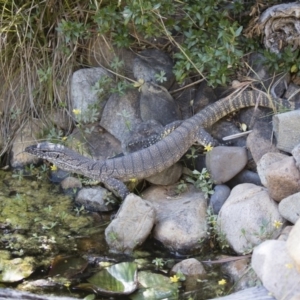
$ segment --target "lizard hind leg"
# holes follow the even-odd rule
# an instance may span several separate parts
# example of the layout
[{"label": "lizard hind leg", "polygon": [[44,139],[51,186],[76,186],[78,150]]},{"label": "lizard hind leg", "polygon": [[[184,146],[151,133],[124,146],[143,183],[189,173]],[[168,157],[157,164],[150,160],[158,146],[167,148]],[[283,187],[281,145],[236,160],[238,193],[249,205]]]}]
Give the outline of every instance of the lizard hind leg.
[{"label": "lizard hind leg", "polygon": [[200,128],[196,135],[195,140],[195,142],[203,146],[207,146],[209,145],[213,147],[218,146],[219,144],[219,142],[210,135],[204,128]]}]

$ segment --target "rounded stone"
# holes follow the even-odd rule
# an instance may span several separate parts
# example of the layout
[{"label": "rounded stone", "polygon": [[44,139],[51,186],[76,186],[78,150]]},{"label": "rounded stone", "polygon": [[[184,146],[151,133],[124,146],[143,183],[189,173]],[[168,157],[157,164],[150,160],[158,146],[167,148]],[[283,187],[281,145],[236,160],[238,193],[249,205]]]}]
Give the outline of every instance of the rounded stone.
[{"label": "rounded stone", "polygon": [[174,265],[171,270],[171,274],[175,274],[179,272],[186,276],[195,276],[204,277],[206,276],[206,272],[201,262],[194,258],[190,258],[188,259],[182,260],[182,261]]},{"label": "rounded stone", "polygon": [[212,179],[215,184],[221,184],[226,182],[233,178],[237,174],[246,166],[247,162],[247,152],[245,148],[239,147],[232,147],[220,146],[214,148],[206,154],[206,165]]},{"label": "rounded stone", "polygon": [[229,197],[231,189],[226,185],[222,184],[223,185],[216,185],[214,189],[214,192],[210,198],[209,206],[212,208],[213,212],[213,214],[218,214],[222,206],[225,202],[228,197]]},{"label": "rounded stone", "polygon": [[[168,88],[173,84],[175,77],[173,70],[173,61],[170,56],[166,53],[160,50],[156,49],[147,49],[140,52],[134,60],[133,66],[133,70],[136,80],[142,79],[146,82],[153,82]],[[167,80],[162,81],[157,79],[162,72],[165,72],[163,77]]]}]

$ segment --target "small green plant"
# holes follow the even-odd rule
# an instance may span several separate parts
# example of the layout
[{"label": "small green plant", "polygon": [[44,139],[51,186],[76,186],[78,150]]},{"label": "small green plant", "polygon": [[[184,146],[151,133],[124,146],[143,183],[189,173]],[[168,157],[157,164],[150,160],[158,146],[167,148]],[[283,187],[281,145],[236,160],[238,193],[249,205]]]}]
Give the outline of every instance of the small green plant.
[{"label": "small green plant", "polygon": [[155,78],[158,82],[162,83],[168,80],[167,79],[165,76],[166,75],[165,71],[160,71],[160,73],[154,75],[156,76],[154,76]]},{"label": "small green plant", "polygon": [[187,158],[192,160],[193,166],[195,169],[195,160],[198,156],[197,152],[197,148],[193,146],[189,149],[190,153],[188,153],[185,155]]},{"label": "small green plant", "polygon": [[31,163],[28,167],[28,164],[25,168],[26,172],[29,172],[27,173],[32,174],[35,169],[35,166],[32,164]]},{"label": "small green plant", "polygon": [[80,22],[76,22],[68,21],[62,19],[61,21],[56,28],[57,32],[63,36],[66,44],[71,43],[69,42],[75,43],[81,38],[85,38],[89,37],[89,28],[87,25]]},{"label": "small green plant", "polygon": [[60,141],[63,135],[63,134],[62,130],[58,129],[54,127],[52,127],[49,131],[46,137],[49,142],[54,141],[54,142],[59,140]]},{"label": "small green plant", "polygon": [[166,263],[166,261],[162,258],[154,258],[156,259],[152,260],[152,262],[155,266],[158,270],[159,269],[163,268]]},{"label": "small green plant", "polygon": [[68,215],[65,211],[62,211],[59,215],[59,217],[62,218],[60,219],[64,221]]},{"label": "small green plant", "polygon": [[47,173],[49,169],[47,165],[46,164],[42,164],[44,165],[41,165],[37,172],[36,176],[37,180],[41,180],[44,179],[47,174]]},{"label": "small green plant", "polygon": [[22,181],[24,177],[24,170],[16,170],[14,174],[12,174],[12,177],[18,180],[18,181]]},{"label": "small green plant", "polygon": [[207,224],[207,235],[210,242],[211,247],[215,247],[217,246],[221,249],[223,250],[230,247],[229,246],[229,245],[226,238],[226,235],[218,230],[217,221],[218,216],[213,214],[212,208],[210,206],[207,210],[207,216],[206,214]]},{"label": "small green plant", "polygon": [[92,106],[89,106],[88,109],[83,112],[81,110],[77,109],[73,109],[73,113],[75,117],[77,123],[77,127],[80,128],[82,128],[84,124],[93,123],[97,121],[99,117],[99,110],[96,108]]},{"label": "small green plant", "polygon": [[54,228],[58,223],[56,222],[52,222],[48,225],[44,224],[43,226],[42,224],[42,229],[45,230],[50,230]]},{"label": "small green plant", "polygon": [[177,195],[181,194],[187,190],[187,185],[185,181],[184,180],[180,180],[176,187],[175,191]]},{"label": "small green plant", "polygon": [[113,93],[117,93],[120,97],[121,96],[125,95],[125,92],[127,88],[131,87],[131,85],[124,81],[119,81],[116,86],[113,86],[110,91]]},{"label": "small green plant", "polygon": [[115,198],[113,197],[112,192],[107,192],[104,197],[105,203],[105,205],[110,205],[108,204],[114,205],[118,204],[117,203]]},{"label": "small green plant", "polygon": [[130,131],[131,129],[131,124],[130,119],[131,115],[128,111],[124,110],[120,113],[117,113],[117,115],[123,117],[124,119],[126,128]]},{"label": "small green plant", "polygon": [[92,91],[96,93],[98,95],[100,102],[103,98],[111,89],[113,81],[109,76],[101,76],[101,78],[91,87]]},{"label": "small green plant", "polygon": [[116,56],[116,58],[115,56],[110,64],[111,68],[117,73],[120,73],[121,68],[124,66],[124,61],[119,59],[120,58]]},{"label": "small green plant", "polygon": [[118,238],[118,234],[117,233],[112,231],[113,232],[109,232],[109,237],[112,241],[116,241]]},{"label": "small green plant", "polygon": [[241,237],[242,237],[246,240],[248,245],[245,248],[243,253],[246,254],[251,253],[256,245],[250,242],[249,240],[249,236],[251,235],[256,237],[259,242],[260,240],[260,242],[274,238],[274,232],[280,228],[283,224],[283,223],[279,221],[274,221],[272,225],[271,223],[271,217],[269,220],[265,219],[262,220],[258,231],[251,232],[251,233],[246,231],[246,229],[242,228],[241,231]]},{"label": "small green plant", "polygon": [[20,115],[21,113],[21,109],[17,108],[18,109],[11,108],[10,113],[10,117],[12,120],[16,120]]},{"label": "small green plant", "polygon": [[21,196],[23,195],[21,195],[18,193],[17,193],[14,199],[18,201],[24,201],[24,198]]},{"label": "small green plant", "polygon": [[265,59],[261,62],[265,65],[270,69],[270,72],[275,72],[277,73],[282,72],[286,73],[291,71],[294,73],[300,74],[300,51],[299,49],[295,50],[290,46],[286,46],[280,53],[274,53],[267,50],[262,51],[264,58]]},{"label": "small green plant", "polygon": [[44,211],[48,213],[51,213],[53,209],[54,208],[50,205],[46,206],[48,207],[43,208]]},{"label": "small green plant", "polygon": [[198,170],[193,170],[192,173],[193,174],[192,177],[188,177],[187,176],[186,181],[191,183],[196,187],[198,188],[203,192],[206,199],[212,194],[214,193],[213,188],[213,183],[210,178],[210,175],[205,167],[204,167],[200,173]]},{"label": "small green plant", "polygon": [[77,216],[78,216],[85,211],[85,207],[83,205],[80,207],[75,207],[74,210],[75,211]]},{"label": "small green plant", "polygon": [[48,67],[45,71],[41,69],[38,69],[37,72],[40,84],[41,83],[45,82],[47,83],[51,79],[52,73],[52,68],[50,67]]}]

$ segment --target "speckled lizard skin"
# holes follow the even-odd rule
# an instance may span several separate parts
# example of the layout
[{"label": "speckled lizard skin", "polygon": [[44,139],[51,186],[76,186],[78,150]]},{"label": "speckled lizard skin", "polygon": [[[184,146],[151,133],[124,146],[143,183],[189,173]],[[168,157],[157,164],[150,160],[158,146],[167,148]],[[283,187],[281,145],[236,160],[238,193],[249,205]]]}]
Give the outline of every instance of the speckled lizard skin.
[{"label": "speckled lizard skin", "polygon": [[123,183],[131,179],[137,179],[146,178],[154,174],[161,172],[175,163],[182,157],[192,144],[196,142],[200,143],[204,145],[210,144],[215,145],[215,140],[204,130],[223,117],[242,108],[254,106],[256,105],[266,107],[273,108],[275,111],[282,107],[293,110],[299,108],[300,104],[296,104],[283,99],[272,99],[264,94],[256,91],[243,91],[237,95],[228,97],[220,100],[202,110],[191,118],[183,121],[171,132],[161,140],[147,148],[135,152],[124,156],[102,161],[97,161],[83,156],[61,145],[53,144],[46,142],[27,147],[25,151],[51,162],[61,169],[72,172],[81,174],[85,176],[102,182],[109,189],[117,193],[123,200],[129,192],[125,184]]}]

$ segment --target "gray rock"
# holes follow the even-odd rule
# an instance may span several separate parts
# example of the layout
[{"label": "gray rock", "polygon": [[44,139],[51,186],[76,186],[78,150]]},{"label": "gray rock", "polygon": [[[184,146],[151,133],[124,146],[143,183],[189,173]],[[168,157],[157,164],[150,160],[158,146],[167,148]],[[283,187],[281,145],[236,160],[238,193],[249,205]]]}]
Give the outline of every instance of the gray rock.
[{"label": "gray rock", "polygon": [[300,132],[299,128],[300,110],[290,111],[285,113],[279,114],[273,116],[273,127],[275,135],[277,142],[277,148],[286,152],[290,153],[296,145],[300,143]]},{"label": "gray rock", "polygon": [[106,76],[111,76],[105,69],[100,67],[96,68],[91,68],[81,69],[74,72],[72,76],[71,83],[71,97],[72,105],[74,109],[79,109],[83,115],[87,112],[91,106],[97,103],[97,106],[99,110],[99,115],[101,115],[105,101],[101,101],[100,104],[99,98],[96,91],[93,91],[93,86],[99,81],[101,77]]},{"label": "gray rock", "polygon": [[205,108],[207,106],[211,104],[217,100],[217,96],[215,94],[213,89],[209,86],[208,85],[206,81],[202,81],[198,88],[197,88],[195,96],[193,103],[193,114],[194,114]]},{"label": "gray rock", "polygon": [[72,177],[71,176],[66,178],[60,183],[62,189],[66,191],[66,190],[75,189],[80,189],[82,188],[82,184],[80,180],[78,178]]},{"label": "gray rock", "polygon": [[193,82],[189,79],[186,79],[182,84],[178,84],[177,82],[172,86],[171,93],[174,90],[181,89],[179,88],[186,87],[178,92],[172,93],[172,95],[180,110],[181,111],[182,119],[187,119],[191,117],[195,114],[195,105],[194,107],[195,100],[194,102],[195,96],[195,86],[185,87],[189,84]]},{"label": "gray rock", "polygon": [[300,275],[300,255],[299,257],[300,249],[300,244],[299,240],[300,232],[300,220],[298,220],[291,230],[291,231],[287,240],[287,251],[290,256],[293,260],[296,266],[296,268],[298,271],[298,278]]},{"label": "gray rock", "polygon": [[221,140],[225,137],[235,134],[241,133],[241,132],[233,122],[230,122],[225,120],[221,120],[217,122],[210,128],[210,130],[209,131],[213,137],[217,139],[223,145],[227,145],[239,147],[245,147],[246,145],[246,138],[245,136],[227,141],[225,141]]},{"label": "gray rock", "polygon": [[237,174],[244,168],[247,163],[247,153],[245,148],[220,146],[214,148],[206,154],[206,165],[211,177],[215,184],[221,184],[226,182],[233,178]]},{"label": "gray rock", "polygon": [[[265,288],[277,299],[292,299],[296,295],[300,296],[300,274],[297,270],[294,262],[287,250],[286,242],[274,240],[267,240],[254,249],[252,257],[252,267],[262,282]],[[299,252],[297,254],[299,257]]]},{"label": "gray rock", "polygon": [[269,152],[271,153],[267,153],[258,161],[257,166],[257,171],[260,178],[261,182],[265,187],[267,186],[267,182],[265,174],[270,165],[283,159],[288,157],[289,156],[279,153],[275,153]]},{"label": "gray rock", "polygon": [[98,125],[90,126],[92,125],[84,125],[81,129],[75,128],[72,133],[68,138],[66,144],[69,148],[73,149],[78,152],[84,156],[87,156],[97,160],[104,160],[108,158],[116,156],[122,152],[121,144],[119,140],[109,133],[103,128]]},{"label": "gray rock", "polygon": [[164,126],[168,124],[177,120],[181,119],[180,111],[173,98],[165,88],[152,83],[144,83],[141,88],[140,103],[140,111],[141,119],[144,121],[154,120],[160,123]]},{"label": "gray rock", "polygon": [[198,240],[206,238],[206,213],[207,205],[203,193],[198,191],[193,185],[188,185],[188,189],[179,195],[176,194],[176,185],[166,187],[152,186],[143,192],[143,197],[149,201],[150,201],[156,212],[156,225],[153,232],[153,237],[161,242],[165,247],[174,252],[185,253],[190,253],[202,247]]},{"label": "gray rock", "polygon": [[272,140],[272,133],[273,135],[272,126],[266,122],[260,121],[258,122],[257,122],[252,131],[248,136],[247,139],[247,147],[252,155],[253,159],[256,163],[260,160],[263,155],[270,152],[279,152],[279,151],[273,143]]},{"label": "gray rock", "polygon": [[251,251],[253,247],[259,244],[267,238],[276,238],[280,233],[282,227],[278,228],[274,227],[274,222],[277,221],[284,223],[285,221],[279,213],[277,203],[270,198],[266,189],[262,187],[245,183],[246,184],[241,184],[232,189],[230,196],[222,207],[218,216],[218,230],[220,234],[224,235],[231,248],[236,252],[240,254]]},{"label": "gray rock", "polygon": [[233,187],[239,184],[246,183],[251,183],[257,185],[262,185],[259,175],[255,172],[248,170],[243,170],[239,173],[228,182],[227,183],[229,187]]},{"label": "gray rock", "polygon": [[259,107],[249,107],[241,109],[238,116],[239,118],[239,122],[247,125],[247,130],[253,129],[260,126],[259,123],[262,122],[268,123],[271,129],[272,129],[272,124],[271,126],[272,118],[272,109],[258,106]]},{"label": "gray rock", "polygon": [[296,162],[296,166],[300,171],[300,144],[299,144],[295,146],[292,151],[292,154]]},{"label": "gray rock", "polygon": [[149,201],[146,201],[133,194],[129,194],[125,199],[118,212],[115,218],[108,226],[105,231],[105,237],[111,251],[115,252],[130,253],[137,247],[143,243],[150,233],[154,224],[155,218],[155,211]]},{"label": "gray rock", "polygon": [[138,90],[134,89],[131,89],[126,91],[125,95],[113,94],[110,97],[105,106],[101,120],[100,125],[104,128],[111,134],[115,137],[122,142],[130,135],[130,130],[137,124],[141,122],[139,115],[139,107]]},{"label": "gray rock", "polygon": [[92,37],[88,39],[89,43],[88,47],[86,49],[87,60],[91,66],[101,66],[106,68],[111,69],[113,61],[117,59],[123,63],[116,71],[120,74],[124,75],[129,78],[134,79],[132,67],[134,58],[136,57],[136,54],[131,50],[127,48],[114,46],[112,43],[112,39],[109,38],[105,35],[100,35],[96,33]]},{"label": "gray rock", "polygon": [[86,210],[97,212],[99,211],[104,212],[113,210],[118,202],[115,196],[110,192],[104,188],[100,187],[94,187],[92,188],[84,188],[80,190],[75,199],[75,203],[80,206],[84,206]]},{"label": "gray rock", "polygon": [[284,98],[288,99],[290,101],[296,102],[300,101],[300,89],[299,85],[296,84],[292,82],[288,85],[288,87],[284,94]]},{"label": "gray rock", "polygon": [[285,227],[284,227],[280,235],[277,239],[277,240],[286,241],[287,241],[287,240],[292,228],[294,227],[292,226],[287,226]]},{"label": "gray rock", "polygon": [[299,192],[285,198],[280,201],[279,206],[279,211],[282,216],[283,217],[290,222],[294,224],[299,220],[300,216],[300,192]]},{"label": "gray rock", "polygon": [[278,162],[273,163],[269,166],[265,172],[266,185],[268,189],[270,195],[274,200],[278,202],[287,197],[295,193],[300,192],[300,184],[299,186],[300,178],[300,172],[295,165],[295,161],[293,157],[288,157],[283,159]]},{"label": "gray rock", "polygon": [[[169,55],[162,51],[157,49],[146,49],[139,53],[137,57],[134,59],[133,68],[134,75],[136,80],[142,79],[146,82],[152,82],[163,86],[169,89],[175,80],[175,76],[173,72],[173,62]],[[162,71],[166,73],[165,74],[166,81],[161,81],[157,80],[156,75],[160,75]]]},{"label": "gray rock", "polygon": [[182,174],[183,168],[181,163],[177,163],[159,173],[153,175],[144,179],[153,184],[160,185],[170,185],[175,183],[178,182],[178,181]]},{"label": "gray rock", "polygon": [[66,171],[59,169],[53,171],[51,170],[49,173],[49,180],[54,183],[60,183],[70,175],[70,173]]},{"label": "gray rock", "polygon": [[221,208],[229,196],[231,191],[229,187],[227,185],[221,184],[223,185],[216,185],[214,188],[214,192],[211,196],[209,201],[209,205],[212,209],[213,210],[213,214],[218,214]]},{"label": "gray rock", "polygon": [[201,262],[194,258],[190,258],[181,261],[173,266],[170,272],[171,275],[174,275],[179,272],[185,276],[185,292],[191,291],[195,291],[197,288],[198,281],[199,281],[205,278],[207,274]]},{"label": "gray rock", "polygon": [[72,121],[70,117],[65,109],[53,109],[53,111],[49,116],[50,119],[53,124],[60,129],[64,130],[66,133],[73,126]]},{"label": "gray rock", "polygon": [[198,280],[204,279],[207,275],[205,270],[201,262],[194,258],[188,258],[190,259],[185,259],[178,263],[173,266],[170,272],[171,276],[179,272],[185,276],[185,292],[190,291],[194,291],[197,287]]},{"label": "gray rock", "polygon": [[188,276],[192,276],[196,275],[200,277],[198,278],[202,278],[206,276],[206,272],[201,262],[194,258],[188,258],[190,259],[185,259],[178,263],[173,266],[171,270],[171,273],[176,274],[177,272],[181,272],[183,275]]},{"label": "gray rock", "polygon": [[122,150],[120,141],[115,138],[115,137],[99,126],[99,127],[95,126],[95,129],[89,134],[85,134],[85,144],[88,148],[88,150],[91,155],[94,159],[100,160],[104,160],[108,158],[113,157],[123,152],[122,151]]}]

